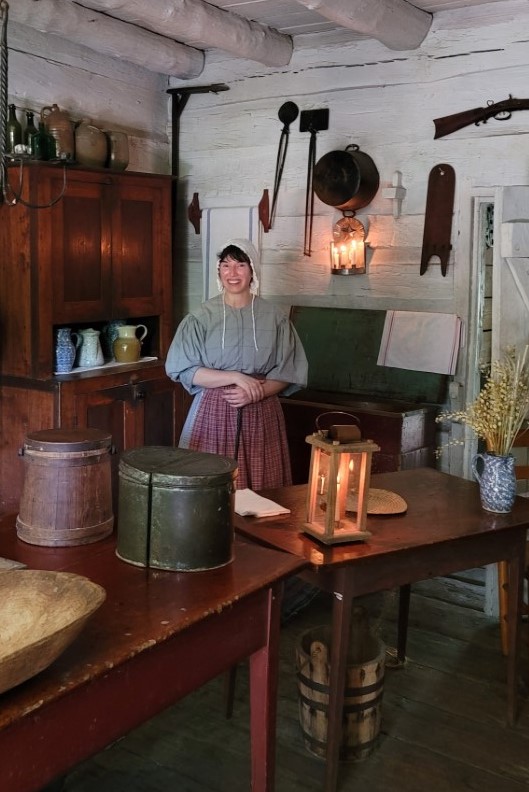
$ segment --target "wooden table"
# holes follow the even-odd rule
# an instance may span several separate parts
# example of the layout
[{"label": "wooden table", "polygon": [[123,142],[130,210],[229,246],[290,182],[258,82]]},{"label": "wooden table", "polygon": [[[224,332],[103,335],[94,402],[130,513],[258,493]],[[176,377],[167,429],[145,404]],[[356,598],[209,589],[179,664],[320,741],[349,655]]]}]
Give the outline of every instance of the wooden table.
[{"label": "wooden table", "polygon": [[509,570],[508,604],[509,646],[507,662],[508,722],[514,723],[517,710],[517,683],[520,642],[519,626],[525,556],[526,531],[529,527],[529,500],[518,497],[511,513],[504,515],[490,513],[481,509],[478,485],[473,482],[425,468],[374,475],[370,486],[397,492],[408,504],[407,512],[401,515],[368,517],[368,529],[373,534],[366,542],[327,546],[301,532],[305,516],[306,484],[267,491],[263,494],[291,510],[291,514],[272,518],[236,518],[236,529],[242,534],[274,548],[285,550],[309,562],[311,568],[301,574],[320,588],[334,594],[333,603],[328,735],[325,776],[325,792],[334,792],[337,786],[346,665],[346,654],[353,598],[457,571],[506,560]]},{"label": "wooden table", "polygon": [[280,599],[282,579],[307,565],[301,559],[237,538],[233,563],[216,570],[183,573],[148,570],[120,561],[115,555],[115,543],[112,538],[89,545],[66,548],[46,548],[25,544],[16,538],[13,516],[0,519],[0,556],[25,562],[30,568],[76,572],[104,586],[108,597],[72,645],[44,672],[0,696],[1,792],[33,792],[195,689],[248,656],[250,660],[251,685],[252,789],[269,792],[274,788],[275,731]]}]

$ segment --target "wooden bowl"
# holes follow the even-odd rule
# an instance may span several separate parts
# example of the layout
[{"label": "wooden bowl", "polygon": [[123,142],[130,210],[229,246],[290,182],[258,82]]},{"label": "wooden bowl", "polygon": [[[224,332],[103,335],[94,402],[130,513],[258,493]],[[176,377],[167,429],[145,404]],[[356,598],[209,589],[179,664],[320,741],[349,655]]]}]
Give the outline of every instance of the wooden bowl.
[{"label": "wooden bowl", "polygon": [[100,607],[106,596],[105,590],[85,577],[72,573],[21,569],[0,572],[0,693],[7,691],[48,667],[78,635],[88,618]]}]

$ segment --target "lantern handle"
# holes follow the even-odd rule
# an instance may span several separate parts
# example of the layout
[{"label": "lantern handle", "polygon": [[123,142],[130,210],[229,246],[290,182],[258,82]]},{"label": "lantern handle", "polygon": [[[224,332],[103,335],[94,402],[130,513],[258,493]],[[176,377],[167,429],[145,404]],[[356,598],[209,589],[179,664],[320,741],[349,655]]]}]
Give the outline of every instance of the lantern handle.
[{"label": "lantern handle", "polygon": [[[345,425],[350,427],[356,425],[358,431],[354,433],[355,437],[349,438],[352,440],[361,439],[361,424],[358,417],[345,411],[329,411],[320,414],[316,417],[315,422],[316,429],[319,434],[323,436],[328,434],[331,439],[335,437],[339,439],[343,432],[338,431],[340,427]],[[336,416],[337,420],[325,420],[326,426],[324,429],[321,424],[321,419],[332,417]],[[344,422],[343,417],[353,420]]]}]

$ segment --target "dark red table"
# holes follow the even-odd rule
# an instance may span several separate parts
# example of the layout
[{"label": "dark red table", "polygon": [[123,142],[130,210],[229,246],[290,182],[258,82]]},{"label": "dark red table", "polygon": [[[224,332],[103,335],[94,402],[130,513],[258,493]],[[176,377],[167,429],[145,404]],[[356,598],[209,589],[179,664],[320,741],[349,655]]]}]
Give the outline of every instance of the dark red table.
[{"label": "dark red table", "polygon": [[115,543],[112,538],[90,545],[67,548],[44,548],[22,543],[16,538],[13,516],[0,519],[0,556],[25,562],[29,568],[69,571],[84,575],[106,588],[107,598],[72,645],[46,671],[0,696],[0,722],[1,792],[33,792],[198,687],[248,656],[250,660],[252,790],[271,792],[274,786],[275,734],[280,599],[282,579],[304,567],[306,562],[286,553],[277,552],[238,538],[233,562],[221,569],[188,573],[147,570],[127,564],[115,557]]},{"label": "dark red table", "polygon": [[413,582],[505,560],[509,568],[508,611],[509,633],[507,667],[508,722],[512,724],[516,719],[518,670],[520,647],[520,615],[525,557],[526,532],[529,527],[529,499],[518,498],[511,513],[504,515],[490,513],[481,509],[478,484],[426,468],[374,475],[370,486],[395,492],[407,500],[407,512],[400,515],[368,517],[367,529],[373,533],[365,542],[326,546],[301,532],[306,513],[306,484],[261,493],[291,510],[289,515],[266,518],[236,518],[236,528],[241,534],[274,548],[287,551],[311,564],[301,575],[323,590],[334,593],[329,701],[329,717],[325,783],[325,792],[334,792],[337,786],[347,650],[353,597],[398,587],[407,587]]}]

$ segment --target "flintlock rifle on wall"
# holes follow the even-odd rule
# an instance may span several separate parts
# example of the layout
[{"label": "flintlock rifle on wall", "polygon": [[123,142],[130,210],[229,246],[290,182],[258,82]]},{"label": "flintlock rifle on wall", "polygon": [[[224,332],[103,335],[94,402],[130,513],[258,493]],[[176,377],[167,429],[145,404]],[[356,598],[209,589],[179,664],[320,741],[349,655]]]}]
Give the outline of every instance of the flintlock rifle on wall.
[{"label": "flintlock rifle on wall", "polygon": [[529,99],[517,99],[509,95],[509,99],[496,103],[489,100],[486,107],[480,107],[443,117],[434,119],[435,131],[434,139],[440,138],[472,124],[478,125],[482,123],[486,123],[489,118],[493,118],[499,121],[505,121],[510,119],[513,111],[524,110],[529,110]]}]

